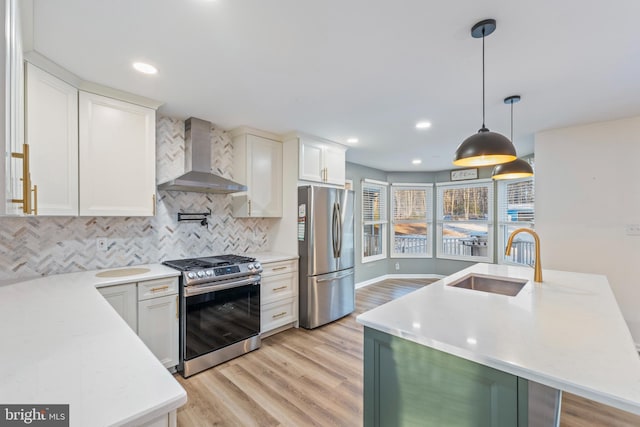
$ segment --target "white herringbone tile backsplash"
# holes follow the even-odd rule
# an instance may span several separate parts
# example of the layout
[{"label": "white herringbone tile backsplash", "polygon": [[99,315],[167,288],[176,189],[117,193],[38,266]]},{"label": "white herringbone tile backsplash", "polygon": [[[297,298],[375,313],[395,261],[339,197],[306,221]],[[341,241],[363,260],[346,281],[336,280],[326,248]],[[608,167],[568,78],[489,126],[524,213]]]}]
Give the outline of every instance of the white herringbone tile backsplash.
[{"label": "white herringbone tile backsplash", "polygon": [[[231,195],[158,191],[157,213],[155,217],[56,217],[0,218],[0,280],[24,278],[45,275],[158,262],[171,259],[229,253],[255,252],[268,249],[268,230],[272,219],[239,219],[231,216]],[[158,115],[156,136],[157,152],[157,182],[163,182],[184,172],[184,121]],[[230,138],[225,132],[214,128],[212,132],[212,164],[217,173],[231,179],[233,150]],[[197,222],[177,222],[177,213],[182,211],[201,212],[208,209],[212,211],[208,227],[203,227]],[[96,251],[96,237],[107,237],[109,244],[108,251]]]}]

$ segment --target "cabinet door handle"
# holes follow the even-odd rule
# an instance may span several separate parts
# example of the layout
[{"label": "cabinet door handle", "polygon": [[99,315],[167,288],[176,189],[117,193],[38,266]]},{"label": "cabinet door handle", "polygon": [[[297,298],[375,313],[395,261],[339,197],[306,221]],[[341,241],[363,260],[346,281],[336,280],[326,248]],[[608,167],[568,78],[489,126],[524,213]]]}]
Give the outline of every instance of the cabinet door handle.
[{"label": "cabinet door handle", "polygon": [[38,214],[38,190],[37,185],[34,185],[33,188],[33,208],[32,210],[33,214],[37,216]]},{"label": "cabinet door handle", "polygon": [[179,298],[180,297],[176,296],[176,319],[179,319]]},{"label": "cabinet door handle", "polygon": [[289,268],[286,266],[282,266],[278,267],[272,268],[272,271],[278,271],[283,270]]},{"label": "cabinet door handle", "polygon": [[156,196],[154,193],[152,196],[152,211],[154,217],[156,214]]},{"label": "cabinet door handle", "polygon": [[272,287],[272,291],[277,291],[282,290],[287,288],[287,286],[279,286],[281,287],[273,288]]},{"label": "cabinet door handle", "polygon": [[274,319],[279,318],[284,316],[288,313],[285,311],[274,315],[272,315],[273,320]]},{"label": "cabinet door handle", "polygon": [[168,289],[170,287],[167,285],[165,285],[163,286],[151,288],[151,292],[155,292]]},{"label": "cabinet door handle", "polygon": [[37,189],[36,187],[32,190],[31,186],[29,146],[28,144],[23,144],[23,153],[12,152],[10,157],[24,160],[22,161],[22,199],[11,199],[11,203],[23,204],[23,213],[28,214],[36,212],[37,216],[37,206],[34,211],[31,206],[31,193],[34,192],[34,195],[37,199]]},{"label": "cabinet door handle", "polygon": [[248,216],[251,216],[251,200],[248,200]]}]

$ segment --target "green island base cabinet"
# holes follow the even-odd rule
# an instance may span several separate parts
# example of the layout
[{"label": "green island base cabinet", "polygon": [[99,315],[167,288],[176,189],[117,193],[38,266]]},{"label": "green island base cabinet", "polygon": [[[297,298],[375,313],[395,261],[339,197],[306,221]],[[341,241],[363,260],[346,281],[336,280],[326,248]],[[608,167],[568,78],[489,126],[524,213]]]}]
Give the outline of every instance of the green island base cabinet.
[{"label": "green island base cabinet", "polygon": [[559,391],[495,369],[448,354],[365,326],[364,339],[364,426],[472,426],[476,427],[537,426],[555,426],[559,419],[559,404],[561,395]]}]

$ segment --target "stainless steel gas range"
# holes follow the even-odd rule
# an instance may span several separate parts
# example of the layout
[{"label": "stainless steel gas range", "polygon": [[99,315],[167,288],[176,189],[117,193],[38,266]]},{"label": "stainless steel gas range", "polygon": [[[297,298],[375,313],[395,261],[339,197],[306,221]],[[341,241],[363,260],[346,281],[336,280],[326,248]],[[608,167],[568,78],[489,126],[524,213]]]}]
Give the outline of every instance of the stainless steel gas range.
[{"label": "stainless steel gas range", "polygon": [[209,257],[167,261],[162,263],[183,272],[180,279],[180,362],[177,368],[185,378],[260,347],[260,284],[262,269],[260,263],[253,258],[234,255],[221,255]]}]

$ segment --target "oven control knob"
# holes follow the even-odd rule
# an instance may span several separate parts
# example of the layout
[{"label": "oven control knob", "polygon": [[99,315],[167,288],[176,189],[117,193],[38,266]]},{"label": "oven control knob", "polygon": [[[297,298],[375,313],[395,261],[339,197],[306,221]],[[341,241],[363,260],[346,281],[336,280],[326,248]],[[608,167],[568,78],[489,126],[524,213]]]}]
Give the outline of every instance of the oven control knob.
[{"label": "oven control knob", "polygon": [[188,274],[187,272],[187,277],[191,279],[194,279],[196,276],[197,275],[193,272],[189,272]]},{"label": "oven control knob", "polygon": [[258,262],[257,262],[254,264],[255,270],[260,270],[261,268],[261,264]]},{"label": "oven control knob", "polygon": [[206,276],[210,277],[213,276],[213,271],[211,270],[206,270]]},{"label": "oven control knob", "polygon": [[253,271],[255,267],[254,268],[254,264],[248,264],[247,266],[248,270]]},{"label": "oven control knob", "polygon": [[197,275],[199,278],[203,278],[205,275],[204,271],[199,271],[198,270]]}]

